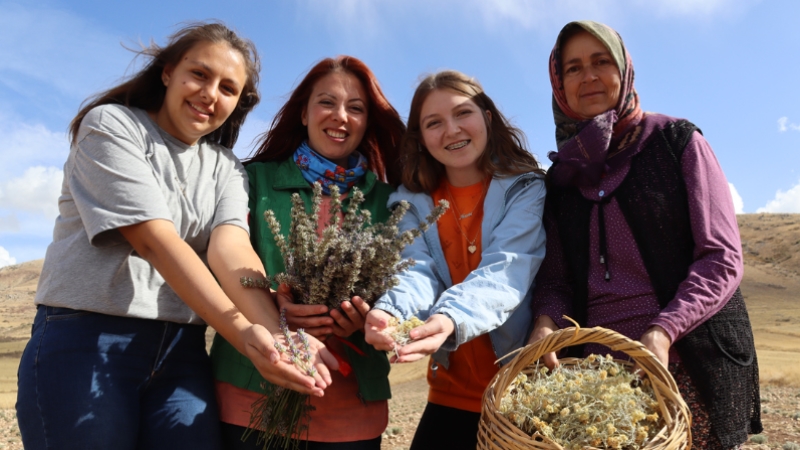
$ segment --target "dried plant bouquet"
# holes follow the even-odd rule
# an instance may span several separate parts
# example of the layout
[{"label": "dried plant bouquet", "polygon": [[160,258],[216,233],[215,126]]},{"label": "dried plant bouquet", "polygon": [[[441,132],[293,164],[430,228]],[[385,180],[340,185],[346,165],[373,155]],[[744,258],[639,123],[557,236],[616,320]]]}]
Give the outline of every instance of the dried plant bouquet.
[{"label": "dried plant bouquet", "polygon": [[448,202],[442,200],[418,228],[400,232],[398,224],[410,207],[405,201],[399,203],[385,223],[372,224],[370,211],[358,209],[364,199],[364,194],[355,187],[347,209],[343,209],[337,185],[331,186],[330,221],[318,237],[316,233],[323,190],[318,183],[314,183],[311,213],[306,212],[305,204],[297,193],[292,195],[291,226],[287,237],[281,236],[281,226],[272,211],[266,211],[264,215],[285,263],[285,272],[275,276],[275,282],[290,285],[295,303],[310,304],[324,304],[336,309],[344,301],[349,301],[354,296],[358,296],[371,305],[386,291],[397,285],[396,275],[414,264],[413,259],[403,260],[401,256],[402,250],[442,216],[448,207]]},{"label": "dried plant bouquet", "polygon": [[[401,251],[442,216],[450,205],[443,200],[416,229],[400,232],[398,224],[409,209],[409,204],[404,201],[399,203],[385,223],[372,224],[370,211],[358,209],[364,201],[364,194],[354,187],[348,207],[344,210],[337,185],[330,186],[330,220],[319,236],[316,232],[322,198],[322,189],[319,183],[314,183],[310,214],[298,193],[292,194],[291,224],[286,237],[282,236],[280,224],[270,209],[264,215],[284,260],[285,272],[274,276],[274,282],[290,285],[295,303],[306,304],[323,304],[332,309],[358,295],[371,306],[385,292],[398,284],[396,275],[414,264],[412,259],[402,260]],[[312,408],[309,396],[269,384],[265,385],[266,395],[253,405],[251,427],[260,430],[259,441],[264,443],[264,449],[273,441],[285,449],[298,449],[308,430]],[[289,351],[296,366],[307,373],[313,369],[303,357],[308,355],[306,345],[306,353],[290,347]],[[255,280],[242,277],[241,284],[246,287],[269,288],[269,280]],[[281,323],[287,342],[291,342],[284,318]]]},{"label": "dried plant bouquet", "polygon": [[623,363],[615,361],[609,356],[591,355],[571,365],[561,365],[550,372],[543,364],[529,373],[519,373],[509,386],[501,400],[499,411],[523,431],[529,434],[538,433],[554,441],[566,449],[582,449],[586,446],[598,448],[639,450],[662,426],[654,393],[647,379],[642,380],[637,373],[631,373]]}]

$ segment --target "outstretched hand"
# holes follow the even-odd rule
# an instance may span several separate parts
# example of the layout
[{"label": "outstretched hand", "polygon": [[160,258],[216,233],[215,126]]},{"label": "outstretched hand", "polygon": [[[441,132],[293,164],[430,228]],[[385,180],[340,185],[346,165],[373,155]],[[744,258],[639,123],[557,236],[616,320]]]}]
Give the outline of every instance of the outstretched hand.
[{"label": "outstretched hand", "polygon": [[332,383],[329,368],[338,370],[338,362],[328,351],[323,344],[312,336],[308,337],[313,364],[316,373],[313,377],[306,374],[296,367],[285,355],[281,355],[275,348],[274,344],[276,340],[284,341],[282,334],[271,335],[267,329],[260,325],[252,325],[244,334],[246,356],[251,360],[261,375],[270,382],[276,385],[302,393],[322,397],[325,389]]},{"label": "outstretched hand", "polygon": [[409,336],[413,341],[397,349],[397,352],[392,362],[412,362],[423,358],[436,352],[453,332],[455,327],[454,321],[444,314],[433,314],[423,325],[413,329],[409,332]]},{"label": "outstretched hand", "polygon": [[[558,325],[554,322],[550,316],[542,315],[537,318],[534,325],[534,328],[528,340],[527,344],[531,344],[540,340],[559,329]],[[552,370],[559,365],[559,363],[555,352],[550,352],[544,355],[543,355],[541,359],[545,366]]]}]

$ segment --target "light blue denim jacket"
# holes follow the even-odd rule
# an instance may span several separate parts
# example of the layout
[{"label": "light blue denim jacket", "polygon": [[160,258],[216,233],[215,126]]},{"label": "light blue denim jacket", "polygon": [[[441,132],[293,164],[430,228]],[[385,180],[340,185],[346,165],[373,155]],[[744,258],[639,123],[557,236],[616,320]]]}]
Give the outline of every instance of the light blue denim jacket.
[{"label": "light blue denim jacket", "polygon": [[[455,331],[432,357],[447,369],[449,352],[455,351],[459,345],[488,332],[495,353],[499,359],[523,345],[530,329],[532,318],[530,303],[535,276],[545,255],[545,232],[542,225],[545,191],[543,176],[532,173],[504,178],[492,178],[484,203],[481,262],[461,283],[453,285],[441,245],[437,225],[433,225],[403,251],[402,258],[413,258],[417,264],[397,276],[400,283],[381,297],[374,306],[402,320],[406,320],[415,315],[424,321],[432,314],[445,314],[455,322]],[[389,197],[388,206],[392,208],[405,199],[411,206],[399,225],[402,231],[417,227],[431,211],[434,205],[430,194],[414,193],[402,186]]]}]

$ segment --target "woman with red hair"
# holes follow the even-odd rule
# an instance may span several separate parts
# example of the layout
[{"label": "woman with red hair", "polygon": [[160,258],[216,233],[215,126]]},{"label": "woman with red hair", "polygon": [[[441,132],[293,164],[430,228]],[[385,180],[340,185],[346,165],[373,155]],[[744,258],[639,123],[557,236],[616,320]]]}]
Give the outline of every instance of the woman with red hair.
[{"label": "woman with red hair", "polygon": [[[388,220],[387,200],[400,178],[397,145],[406,130],[402,120],[383,94],[373,73],[364,63],[352,56],[323,59],[309,71],[274,118],[270,130],[262,135],[257,150],[246,166],[250,184],[251,240],[269,275],[284,272],[283,260],[267,225],[261,218],[266,210],[273,210],[283,230],[290,230],[291,194],[298,193],[307,205],[311,205],[312,183],[321,182],[325,194],[320,209],[320,226],[328,223],[329,186],[336,184],[347,202],[354,186],[366,195],[361,208],[371,211],[374,223]],[[342,311],[330,310],[324,305],[292,305],[286,287],[272,286],[279,291],[279,306],[286,309],[290,328],[301,327],[311,334],[326,341],[328,348],[338,356],[341,370],[332,374],[333,382],[322,397],[313,397],[310,405],[314,407],[306,436],[308,449],[379,449],[382,434],[388,422],[389,364],[384,352],[376,350],[363,339],[364,318],[370,307],[358,297],[342,304]],[[218,335],[211,351],[222,424],[224,447],[228,449],[262,448],[253,434],[244,443],[241,439],[250,422],[252,404],[263,395],[265,381],[249,361]]]}]

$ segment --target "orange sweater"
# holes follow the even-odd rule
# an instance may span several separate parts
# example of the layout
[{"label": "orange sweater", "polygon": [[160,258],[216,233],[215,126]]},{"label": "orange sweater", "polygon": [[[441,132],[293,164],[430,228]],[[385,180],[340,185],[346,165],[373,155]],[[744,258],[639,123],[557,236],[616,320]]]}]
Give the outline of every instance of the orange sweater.
[{"label": "orange sweater", "polygon": [[[482,203],[486,186],[483,182],[465,187],[449,186],[449,196],[446,183],[445,179],[432,196],[436,204],[441,198],[456,204],[438,222],[439,237],[453,283],[457,284],[463,281],[471,271],[477,268],[481,260],[481,225],[483,217],[483,207]],[[497,359],[488,334],[484,334],[462,345],[449,355],[449,369],[439,366],[435,372],[429,368],[427,377],[430,387],[428,401],[435,404],[475,412],[481,412],[481,400],[484,391],[499,368],[493,363]],[[471,216],[458,220],[456,210],[462,215],[472,212]],[[470,253],[468,240],[476,245],[476,252]]]}]

